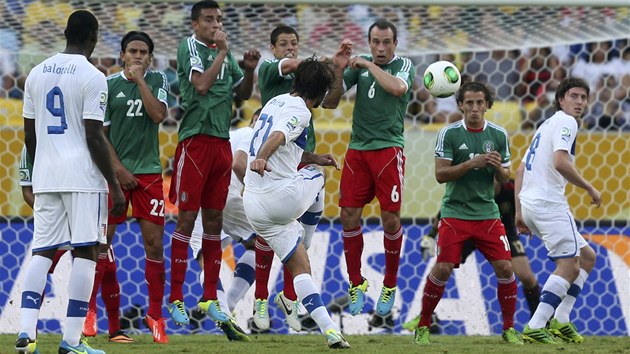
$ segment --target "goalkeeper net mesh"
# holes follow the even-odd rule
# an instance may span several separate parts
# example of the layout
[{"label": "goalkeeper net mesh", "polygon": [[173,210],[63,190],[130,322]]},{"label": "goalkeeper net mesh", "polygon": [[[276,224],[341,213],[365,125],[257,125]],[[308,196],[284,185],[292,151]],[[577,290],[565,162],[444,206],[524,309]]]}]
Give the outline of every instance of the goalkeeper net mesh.
[{"label": "goalkeeper net mesh", "polygon": [[[604,203],[600,209],[591,208],[586,192],[569,186],[567,193],[580,230],[597,252],[597,263],[577,303],[573,319],[581,333],[598,335],[628,335],[630,320],[629,242],[630,194],[630,7],[569,6],[447,6],[407,5],[321,4],[292,2],[247,3],[240,1],[221,4],[230,47],[238,58],[247,49],[257,49],[270,58],[269,35],[274,26],[286,23],[299,31],[301,58],[314,54],[330,56],[344,37],[353,40],[355,54],[368,53],[367,28],[377,18],[386,18],[398,27],[397,54],[413,59],[417,73],[406,121],[406,173],[402,215],[405,236],[393,316],[383,319],[372,314],[383,278],[384,260],[378,205],[374,202],[365,207],[363,273],[371,283],[364,314],[351,317],[344,307],[348,285],[337,206],[340,172],[330,170],[326,188],[326,207],[310,252],[314,278],[336,320],[343,323],[345,333],[405,332],[401,324],[419,314],[425,278],[436,259],[422,260],[420,241],[437,213],[444,190],[435,180],[432,153],[438,130],[446,124],[461,118],[453,98],[435,99],[422,87],[422,74],[427,65],[442,58],[457,64],[465,79],[487,82],[497,93],[496,105],[485,117],[505,127],[510,134],[514,171],[528,146],[534,128],[553,112],[553,93],[560,79],[576,75],[589,81],[592,93],[577,144],[577,167],[603,194]],[[33,227],[32,212],[22,201],[17,170],[23,137],[21,113],[24,81],[31,68],[52,54],[65,48],[63,32],[68,15],[77,9],[90,9],[100,21],[99,42],[91,61],[107,75],[119,71],[119,41],[128,30],[142,30],[151,35],[155,44],[154,67],[165,72],[170,81],[169,116],[159,132],[167,185],[169,162],[175,152],[180,111],[176,73],[176,49],[181,39],[191,34],[190,17],[192,1],[51,1],[11,0],[0,3],[0,146],[0,217],[0,279],[0,332],[16,332],[19,324],[20,288],[28,261]],[[501,333],[501,319],[493,270],[479,253],[475,253],[454,274],[436,311],[442,334],[484,334]],[[118,264],[124,327],[145,331],[139,323],[135,308],[147,308],[143,247],[137,223],[132,219],[119,227],[114,244]],[[349,139],[354,98],[348,93],[335,111],[318,109],[314,113],[319,153],[332,153],[342,162]],[[57,333],[66,308],[68,258],[50,278],[50,288],[42,308],[40,331]],[[553,269],[540,239],[521,239],[540,285]],[[244,125],[261,103],[257,91],[251,100],[234,103],[234,127]],[[243,253],[242,245],[234,245],[225,250],[222,272],[224,287],[230,287],[235,260]],[[199,299],[198,266],[190,262],[185,301],[190,308]],[[251,316],[253,297],[251,289],[237,307],[237,319],[244,329]],[[168,321],[168,332],[187,333],[194,330],[218,332],[211,320],[201,320],[189,328],[177,328]],[[176,210],[171,204],[164,238],[167,267]],[[522,329],[531,314],[520,291],[516,316],[517,327]],[[269,285],[271,297],[282,289],[282,273],[276,260]],[[281,312],[271,305],[272,332],[287,333]],[[98,329],[105,332],[107,319],[100,299]]]}]

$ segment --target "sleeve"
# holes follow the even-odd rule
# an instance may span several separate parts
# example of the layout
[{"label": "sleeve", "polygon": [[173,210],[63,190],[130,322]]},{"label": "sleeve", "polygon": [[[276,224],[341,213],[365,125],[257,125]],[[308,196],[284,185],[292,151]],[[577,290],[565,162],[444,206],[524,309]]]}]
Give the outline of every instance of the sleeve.
[{"label": "sleeve", "polygon": [[259,87],[262,93],[269,87],[270,83],[276,81],[280,78],[282,78],[280,71],[282,61],[271,59],[266,59],[260,66],[258,72],[258,77]]},{"label": "sleeve", "polygon": [[161,71],[156,71],[154,75],[158,76],[157,80],[157,85],[153,85],[153,95],[168,108],[168,95],[170,90],[169,83],[167,77],[165,73]]},{"label": "sleeve", "polygon": [[448,127],[446,127],[441,129],[436,142],[435,153],[435,158],[437,158],[449,160],[453,160],[453,149],[448,138]]},{"label": "sleeve", "polygon": [[246,128],[241,128],[244,129],[243,133],[238,142],[235,148],[235,151],[242,151],[249,154],[249,150],[253,133],[253,129],[248,127]]},{"label": "sleeve", "polygon": [[237,61],[234,57],[230,51],[229,58],[230,74],[232,78],[233,86],[234,87],[239,86],[244,76],[243,72],[239,66]]},{"label": "sleeve", "polygon": [[359,70],[352,69],[347,67],[344,71],[343,76],[343,92],[345,92],[352,88],[357,82],[358,80],[359,74]]},{"label": "sleeve", "polygon": [[309,125],[311,114],[307,109],[301,109],[297,107],[292,107],[284,111],[283,115],[277,125],[274,124],[272,131],[281,131],[285,136],[285,142],[294,141],[301,136],[303,132]]},{"label": "sleeve", "polygon": [[402,58],[402,63],[400,67],[396,73],[394,73],[394,76],[402,80],[407,87],[406,92],[412,87],[413,82],[415,74],[415,69],[410,59],[406,58]]},{"label": "sleeve", "polygon": [[32,182],[31,178],[32,174],[32,161],[28,155],[25,145],[22,150],[21,155],[19,166],[19,179],[20,177],[19,186],[32,186]]},{"label": "sleeve", "polygon": [[110,102],[112,98],[113,97],[109,96],[109,92],[111,89],[110,85],[110,81],[108,79],[107,83],[108,87],[108,92],[107,107],[105,111],[104,120],[103,126],[110,126],[111,124],[111,122],[112,110],[110,106]]},{"label": "sleeve", "polygon": [[90,80],[88,80],[84,86],[84,99],[82,117],[84,119],[97,120],[104,121],[104,117],[108,100],[108,91],[106,78],[99,70]]},{"label": "sleeve", "polygon": [[571,117],[564,117],[562,121],[558,124],[557,129],[553,130],[552,145],[554,152],[560,150],[565,150],[569,152],[573,155],[574,153],[573,148],[577,133],[578,128],[577,123],[575,119]]},{"label": "sleeve", "polygon": [[192,72],[195,71],[202,73],[204,72],[203,62],[201,57],[197,51],[195,41],[193,37],[188,37],[182,41],[178,49],[177,58],[177,64],[183,68],[183,72],[187,74],[188,80],[191,81],[192,77]]},{"label": "sleeve", "polygon": [[509,138],[507,133],[505,130],[501,130],[499,136],[498,142],[497,140],[498,151],[501,155],[502,167],[509,167],[511,164],[511,155],[509,143]]},{"label": "sleeve", "polygon": [[22,114],[24,118],[35,119],[35,114],[33,102],[33,99],[31,95],[31,90],[32,92],[31,86],[32,86],[31,82],[34,76],[30,76],[26,78],[24,94],[23,103],[23,110]]}]

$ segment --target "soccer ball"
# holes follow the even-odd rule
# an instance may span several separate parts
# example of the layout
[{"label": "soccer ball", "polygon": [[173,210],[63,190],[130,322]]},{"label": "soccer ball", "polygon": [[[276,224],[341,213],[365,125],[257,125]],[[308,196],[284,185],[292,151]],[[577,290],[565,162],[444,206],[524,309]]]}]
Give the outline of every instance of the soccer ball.
[{"label": "soccer ball", "polygon": [[461,82],[461,76],[457,67],[450,62],[446,61],[438,61],[428,66],[424,74],[423,80],[425,88],[434,96],[439,98],[443,98],[451,96],[460,88]]}]

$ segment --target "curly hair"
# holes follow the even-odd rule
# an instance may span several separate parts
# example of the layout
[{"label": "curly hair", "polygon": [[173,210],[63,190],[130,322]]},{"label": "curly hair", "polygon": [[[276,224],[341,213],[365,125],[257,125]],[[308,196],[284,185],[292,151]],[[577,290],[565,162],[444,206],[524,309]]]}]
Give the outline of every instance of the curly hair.
[{"label": "curly hair", "polygon": [[336,77],[329,61],[320,61],[314,56],[313,56],[302,61],[298,66],[295,72],[295,77],[293,81],[292,93],[295,93],[306,99],[316,100],[323,97],[332,86]]}]

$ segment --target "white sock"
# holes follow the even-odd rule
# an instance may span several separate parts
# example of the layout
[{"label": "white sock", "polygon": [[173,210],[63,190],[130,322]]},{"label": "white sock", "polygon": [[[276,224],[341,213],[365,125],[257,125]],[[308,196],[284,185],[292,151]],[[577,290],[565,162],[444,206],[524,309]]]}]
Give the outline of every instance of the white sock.
[{"label": "white sock", "polygon": [[219,305],[222,311],[227,314],[231,314],[230,310],[229,309],[226,297],[226,295],[223,289],[217,289],[217,300],[219,301]]},{"label": "white sock", "polygon": [[309,313],[312,319],[317,323],[320,330],[323,333],[332,328],[332,329],[339,330],[335,323],[332,320],[327,310],[323,305],[320,295],[314,283],[310,274],[305,273],[294,276],[294,288],[299,299],[302,299],[302,303]]},{"label": "white sock", "polygon": [[559,276],[552,274],[545,283],[541,293],[541,297],[540,302],[534,314],[529,322],[530,329],[539,329],[545,327],[546,323],[553,315],[555,310],[559,305],[564,297],[565,297],[570,286],[569,282]]},{"label": "white sock", "polygon": [[561,323],[566,323],[570,321],[570,314],[576,301],[576,300],[580,293],[589,274],[583,269],[580,269],[580,272],[577,278],[569,288],[567,294],[555,311],[555,318]]},{"label": "white sock", "polygon": [[315,232],[324,209],[325,190],[323,188],[317,196],[315,201],[307,211],[300,217],[300,222],[305,231],[304,238],[304,245],[307,250],[309,249],[312,241],[312,238]]},{"label": "white sock", "polygon": [[233,280],[230,288],[227,293],[227,301],[230,313],[234,311],[236,304],[242,299],[253,283],[255,279],[255,250],[246,250],[242,256],[240,257],[236,266]]},{"label": "white sock", "polygon": [[68,303],[67,315],[63,333],[63,338],[69,345],[74,346],[79,345],[82,331],[93,286],[95,275],[96,262],[83,258],[74,258],[70,275],[68,291],[69,302]]},{"label": "white sock", "polygon": [[23,284],[22,300],[20,312],[20,332],[26,332],[30,339],[36,339],[36,330],[42,299],[41,295],[46,287],[48,270],[52,264],[52,260],[42,256],[36,255],[31,257],[29,264],[28,264]]}]

